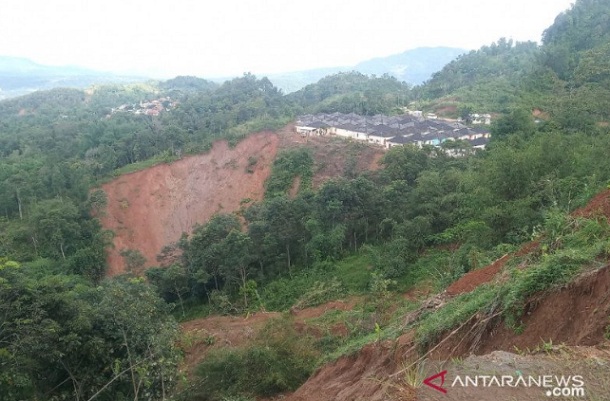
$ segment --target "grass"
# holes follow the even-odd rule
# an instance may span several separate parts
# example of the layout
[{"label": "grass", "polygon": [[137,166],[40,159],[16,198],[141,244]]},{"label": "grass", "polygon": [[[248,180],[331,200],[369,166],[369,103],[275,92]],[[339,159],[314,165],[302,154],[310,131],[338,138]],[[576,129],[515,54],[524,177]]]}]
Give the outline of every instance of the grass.
[{"label": "grass", "polygon": [[[266,342],[259,342],[251,349],[240,354],[227,353],[207,361],[209,369],[214,372],[236,372],[231,380],[270,368],[275,369],[281,365],[280,361],[295,357],[297,366],[302,366],[299,355],[308,355],[306,372],[310,372],[315,368],[344,356],[356,354],[365,346],[387,346],[385,340],[395,340],[408,329],[415,328],[415,343],[420,351],[425,351],[453,329],[469,322],[474,316],[479,322],[490,316],[503,315],[507,324],[523,328],[518,322],[526,301],[532,296],[569,282],[584,268],[604,264],[610,255],[610,229],[605,221],[585,220],[568,219],[563,222],[554,221],[555,227],[551,230],[547,229],[540,252],[515,259],[506,265],[508,276],[506,280],[480,286],[472,292],[456,296],[439,309],[423,314],[406,329],[404,321],[406,315],[418,307],[417,303],[407,301],[393,291],[374,292],[370,283],[375,281],[371,271],[369,258],[363,254],[353,255],[337,263],[325,263],[317,268],[297,275],[290,280],[280,280],[264,288],[265,297],[286,309],[304,296],[322,303],[326,299],[352,294],[366,295],[357,307],[348,311],[334,310],[307,321],[306,326],[320,330],[318,339],[307,338],[302,334],[286,333],[283,324],[294,325],[292,318],[288,313],[282,319],[283,323],[269,329],[262,335]],[[432,273],[425,271],[440,263],[450,263],[451,254],[439,250],[422,257],[413,267],[420,282],[451,267],[442,266]],[[266,395],[285,388],[287,371],[285,366],[277,370],[266,371],[266,380],[260,379],[258,383],[267,383],[260,391],[223,393],[227,395]],[[421,386],[423,367],[416,364],[405,369],[397,383],[410,388]],[[340,323],[347,328],[347,336],[332,335],[332,328]],[[538,349],[548,354],[556,348],[551,341],[543,341]],[[290,340],[298,344],[296,349],[287,349],[277,354],[273,347],[284,347]],[[299,379],[291,379],[290,383],[307,379],[303,372]],[[341,287],[340,294],[333,290],[326,294],[327,288],[336,289]],[[242,388],[255,388],[251,381]],[[518,266],[516,262],[527,262],[527,267]],[[605,334],[610,338],[610,324]],[[214,380],[228,380],[211,375]],[[455,365],[462,360],[454,360]]]},{"label": "grass", "polygon": [[530,297],[566,283],[573,279],[585,267],[605,264],[597,258],[607,259],[610,247],[610,230],[606,221],[566,218],[558,222],[556,216],[547,222],[543,246],[544,252],[540,256],[529,259],[529,265],[524,269],[515,266],[510,269],[510,278],[498,284],[488,284],[480,286],[471,292],[458,296],[441,308],[424,316],[417,323],[416,341],[421,351],[437,341],[443,334],[463,323],[478,313],[484,316],[492,314],[497,310],[502,311],[506,323],[517,330],[523,329],[519,321],[526,303]]},{"label": "grass", "polygon": [[212,309],[210,305],[201,303],[196,301],[186,301],[184,304],[184,314],[182,313],[182,309],[176,304],[172,310],[172,314],[178,322],[185,322],[193,320],[207,317],[212,313]]},{"label": "grass", "polygon": [[212,350],[197,368],[197,375],[200,380],[197,385],[197,399],[213,401],[220,401],[230,397],[268,397],[298,388],[312,373],[319,354],[313,345],[313,339],[297,332],[291,319],[271,319],[261,331],[253,343],[245,348]]},{"label": "grass", "polygon": [[290,278],[280,278],[268,284],[261,289],[261,300],[266,309],[272,311],[285,311],[298,303],[302,306],[314,306],[330,300],[337,299],[351,295],[365,294],[369,288],[371,278],[368,257],[362,254],[355,254],[344,259],[337,263],[327,262],[320,263],[313,267],[295,274]]},{"label": "grass", "polygon": [[335,265],[335,272],[350,294],[363,294],[369,287],[371,276],[370,267],[370,262],[367,256],[360,254],[356,254],[343,259]]},{"label": "grass", "polygon": [[339,315],[322,316],[321,319],[330,319],[339,316],[343,316],[343,323],[348,327],[350,334],[338,347],[331,352],[326,352],[318,362],[319,365],[333,361],[343,356],[355,354],[365,346],[370,344],[381,343],[387,340],[394,340],[404,333],[404,316],[410,311],[416,308],[418,304],[399,298],[401,299],[395,299],[395,303],[389,305],[390,310],[382,311],[389,315],[386,323],[382,324],[378,323],[379,311],[367,309],[367,305],[363,305],[363,309],[343,312]]},{"label": "grass", "polygon": [[489,284],[480,286],[472,292],[460,295],[435,312],[425,315],[422,319],[417,322],[416,342],[421,350],[425,349],[430,345],[439,340],[442,334],[454,328],[468,320],[479,311],[490,310],[497,296],[497,287]]},{"label": "grass", "polygon": [[403,373],[401,381],[412,388],[418,388],[422,386],[423,382],[426,377],[425,360],[419,363],[411,364],[407,362],[403,362]]}]

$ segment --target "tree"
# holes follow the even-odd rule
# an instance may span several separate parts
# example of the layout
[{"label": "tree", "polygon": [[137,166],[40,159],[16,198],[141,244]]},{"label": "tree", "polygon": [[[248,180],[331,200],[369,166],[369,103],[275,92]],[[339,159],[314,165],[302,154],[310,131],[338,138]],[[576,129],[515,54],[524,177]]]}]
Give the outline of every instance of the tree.
[{"label": "tree", "polygon": [[80,238],[82,238],[82,231],[80,225],[80,216],[77,208],[70,199],[57,198],[41,201],[34,206],[30,219],[33,231],[32,234],[33,242],[40,256],[45,257],[61,258],[64,260],[78,248]]},{"label": "tree", "polygon": [[139,250],[131,249],[121,249],[120,254],[124,259],[127,271],[131,272],[135,272],[139,271],[143,268],[147,261],[146,259]]},{"label": "tree", "polygon": [[178,354],[174,345],[178,330],[165,305],[142,280],[127,279],[107,281],[94,288],[82,277],[65,275],[49,275],[34,269],[5,261],[0,264],[0,364],[2,368],[0,375],[0,399],[40,399],[115,400],[124,397],[135,400],[164,400],[175,381]]},{"label": "tree", "polygon": [[185,316],[184,303],[184,296],[190,293],[189,278],[188,271],[179,263],[174,263],[167,267],[150,268],[146,270],[146,276],[153,284],[164,299],[169,302],[173,302],[177,298],[179,302],[183,316]]},{"label": "tree", "polygon": [[222,246],[224,255],[222,269],[226,283],[230,283],[235,281],[239,282],[240,289],[244,298],[244,306],[248,308],[248,302],[246,286],[250,272],[250,264],[252,261],[252,242],[248,235],[237,230],[232,230],[223,241]]},{"label": "tree", "polygon": [[515,135],[515,134],[527,136],[533,134],[536,129],[531,113],[523,109],[513,109],[508,115],[497,118],[492,125],[491,130],[492,138],[498,139],[505,138],[510,135]]}]

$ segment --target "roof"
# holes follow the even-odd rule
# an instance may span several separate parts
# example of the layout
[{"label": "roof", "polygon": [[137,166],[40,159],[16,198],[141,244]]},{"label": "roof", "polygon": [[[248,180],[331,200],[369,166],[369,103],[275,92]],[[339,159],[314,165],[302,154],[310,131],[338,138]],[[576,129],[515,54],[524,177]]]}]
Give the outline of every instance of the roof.
[{"label": "roof", "polygon": [[469,141],[472,146],[483,146],[488,144],[490,139],[482,137],[480,138],[479,138]]}]

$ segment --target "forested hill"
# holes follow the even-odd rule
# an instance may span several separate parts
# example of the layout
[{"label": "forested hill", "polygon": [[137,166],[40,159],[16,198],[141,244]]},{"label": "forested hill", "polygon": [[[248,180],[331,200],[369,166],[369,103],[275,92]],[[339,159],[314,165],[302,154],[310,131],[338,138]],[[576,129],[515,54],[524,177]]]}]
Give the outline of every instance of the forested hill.
[{"label": "forested hill", "polygon": [[[420,285],[441,292],[454,280],[515,250],[535,236],[542,239],[539,253],[533,255],[537,268],[516,272],[499,293],[492,286],[462,298],[467,306],[445,309],[440,317],[426,310],[427,325],[416,334],[422,350],[483,308],[495,318],[500,304],[517,323],[526,306],[525,297],[571,279],[582,267],[608,261],[608,223],[605,219],[574,220],[571,212],[610,183],[610,133],[607,120],[610,112],[610,3],[599,0],[579,0],[546,31],[542,47],[503,40],[457,59],[415,92],[389,76],[373,78],[357,73],[337,74],[286,96],[267,79],[248,74],[219,85],[188,76],[160,83],[92,87],[88,90],[58,89],[0,102],[0,400],[167,400],[177,387],[188,388],[177,400],[253,399],[294,390],[321,362],[400,333],[411,306],[396,309],[388,300],[406,301],[402,294]],[[106,254],[113,234],[102,229],[98,219],[107,211],[105,194],[94,189],[114,176],[208,150],[214,141],[226,138],[231,146],[252,132],[281,128],[304,112],[399,113],[411,102],[427,107],[496,112],[490,145],[484,152],[467,151],[468,157],[451,157],[445,148],[405,146],[388,149],[377,172],[355,168],[360,142],[346,146],[344,176],[311,186],[315,164],[308,144],[298,135],[273,163],[263,200],[244,199],[237,213],[219,213],[161,252],[156,266],[143,277],[129,275],[105,280]],[[187,386],[178,386],[180,352],[176,346],[197,342],[185,335],[179,339],[175,317],[186,319],[193,313],[247,314],[262,310],[284,311],[356,294],[367,303],[338,330],[329,322],[321,337],[309,342],[304,334],[277,323],[255,349],[213,354]],[[386,329],[391,313],[402,313],[394,331]],[[197,344],[214,345],[215,337],[202,332]],[[122,257],[138,263],[138,254],[126,249]],[[334,137],[324,138],[325,151],[333,151]],[[244,175],[258,163],[253,157],[242,170]],[[129,199],[118,199],[117,207],[129,209]],[[534,122],[533,109],[539,109],[541,121]],[[253,371],[265,378],[252,384]],[[239,168],[228,160],[224,169]],[[341,337],[329,335],[336,331],[349,333]]]},{"label": "forested hill", "polygon": [[511,104],[517,103],[522,95],[522,81],[530,76],[538,61],[540,50],[535,42],[515,43],[511,40],[501,39],[497,42],[461,56],[448,64],[421,87],[417,89],[419,95],[424,99],[434,99],[438,101],[452,99],[462,106],[469,106],[475,110],[504,111]]},{"label": "forested hill", "polygon": [[351,71],[327,76],[316,83],[308,85],[300,90],[286,96],[287,100],[300,106],[305,111],[314,113],[323,112],[329,113],[334,112],[340,112],[345,113],[354,112],[365,115],[370,115],[394,112],[401,107],[407,105],[410,98],[410,90],[408,85],[387,74],[380,77],[370,77],[357,71]]},{"label": "forested hill", "polygon": [[541,47],[531,43],[514,43],[509,40],[501,39],[496,43],[471,52],[450,63],[437,73],[418,90],[418,98],[437,108],[449,108],[455,114],[459,113],[458,106],[463,110],[485,110],[491,112],[505,112],[513,108],[540,109],[555,116],[567,128],[582,128],[590,119],[607,120],[610,116],[608,83],[610,67],[610,23],[608,17],[610,10],[610,3],[602,0],[583,0],[575,2],[572,8],[559,15],[552,26],[545,30]]}]

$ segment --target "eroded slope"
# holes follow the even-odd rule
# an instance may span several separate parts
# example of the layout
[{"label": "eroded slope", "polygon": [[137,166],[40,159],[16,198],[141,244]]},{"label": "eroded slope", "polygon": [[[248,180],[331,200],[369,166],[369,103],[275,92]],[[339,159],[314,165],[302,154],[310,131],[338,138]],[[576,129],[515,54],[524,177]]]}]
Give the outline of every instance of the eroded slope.
[{"label": "eroded slope", "polygon": [[138,250],[146,259],[144,268],[157,264],[156,257],[164,246],[177,241],[183,232],[190,232],[194,224],[207,222],[215,213],[237,211],[245,199],[262,200],[264,193],[264,183],[269,175],[278,147],[279,137],[272,133],[258,133],[250,136],[231,149],[226,141],[216,142],[210,152],[185,158],[170,164],[164,164],[122,176],[102,186],[108,198],[108,207],[101,221],[105,228],[114,231],[113,248],[109,249],[109,275],[124,273],[126,268],[125,259],[119,254],[124,250]]}]

